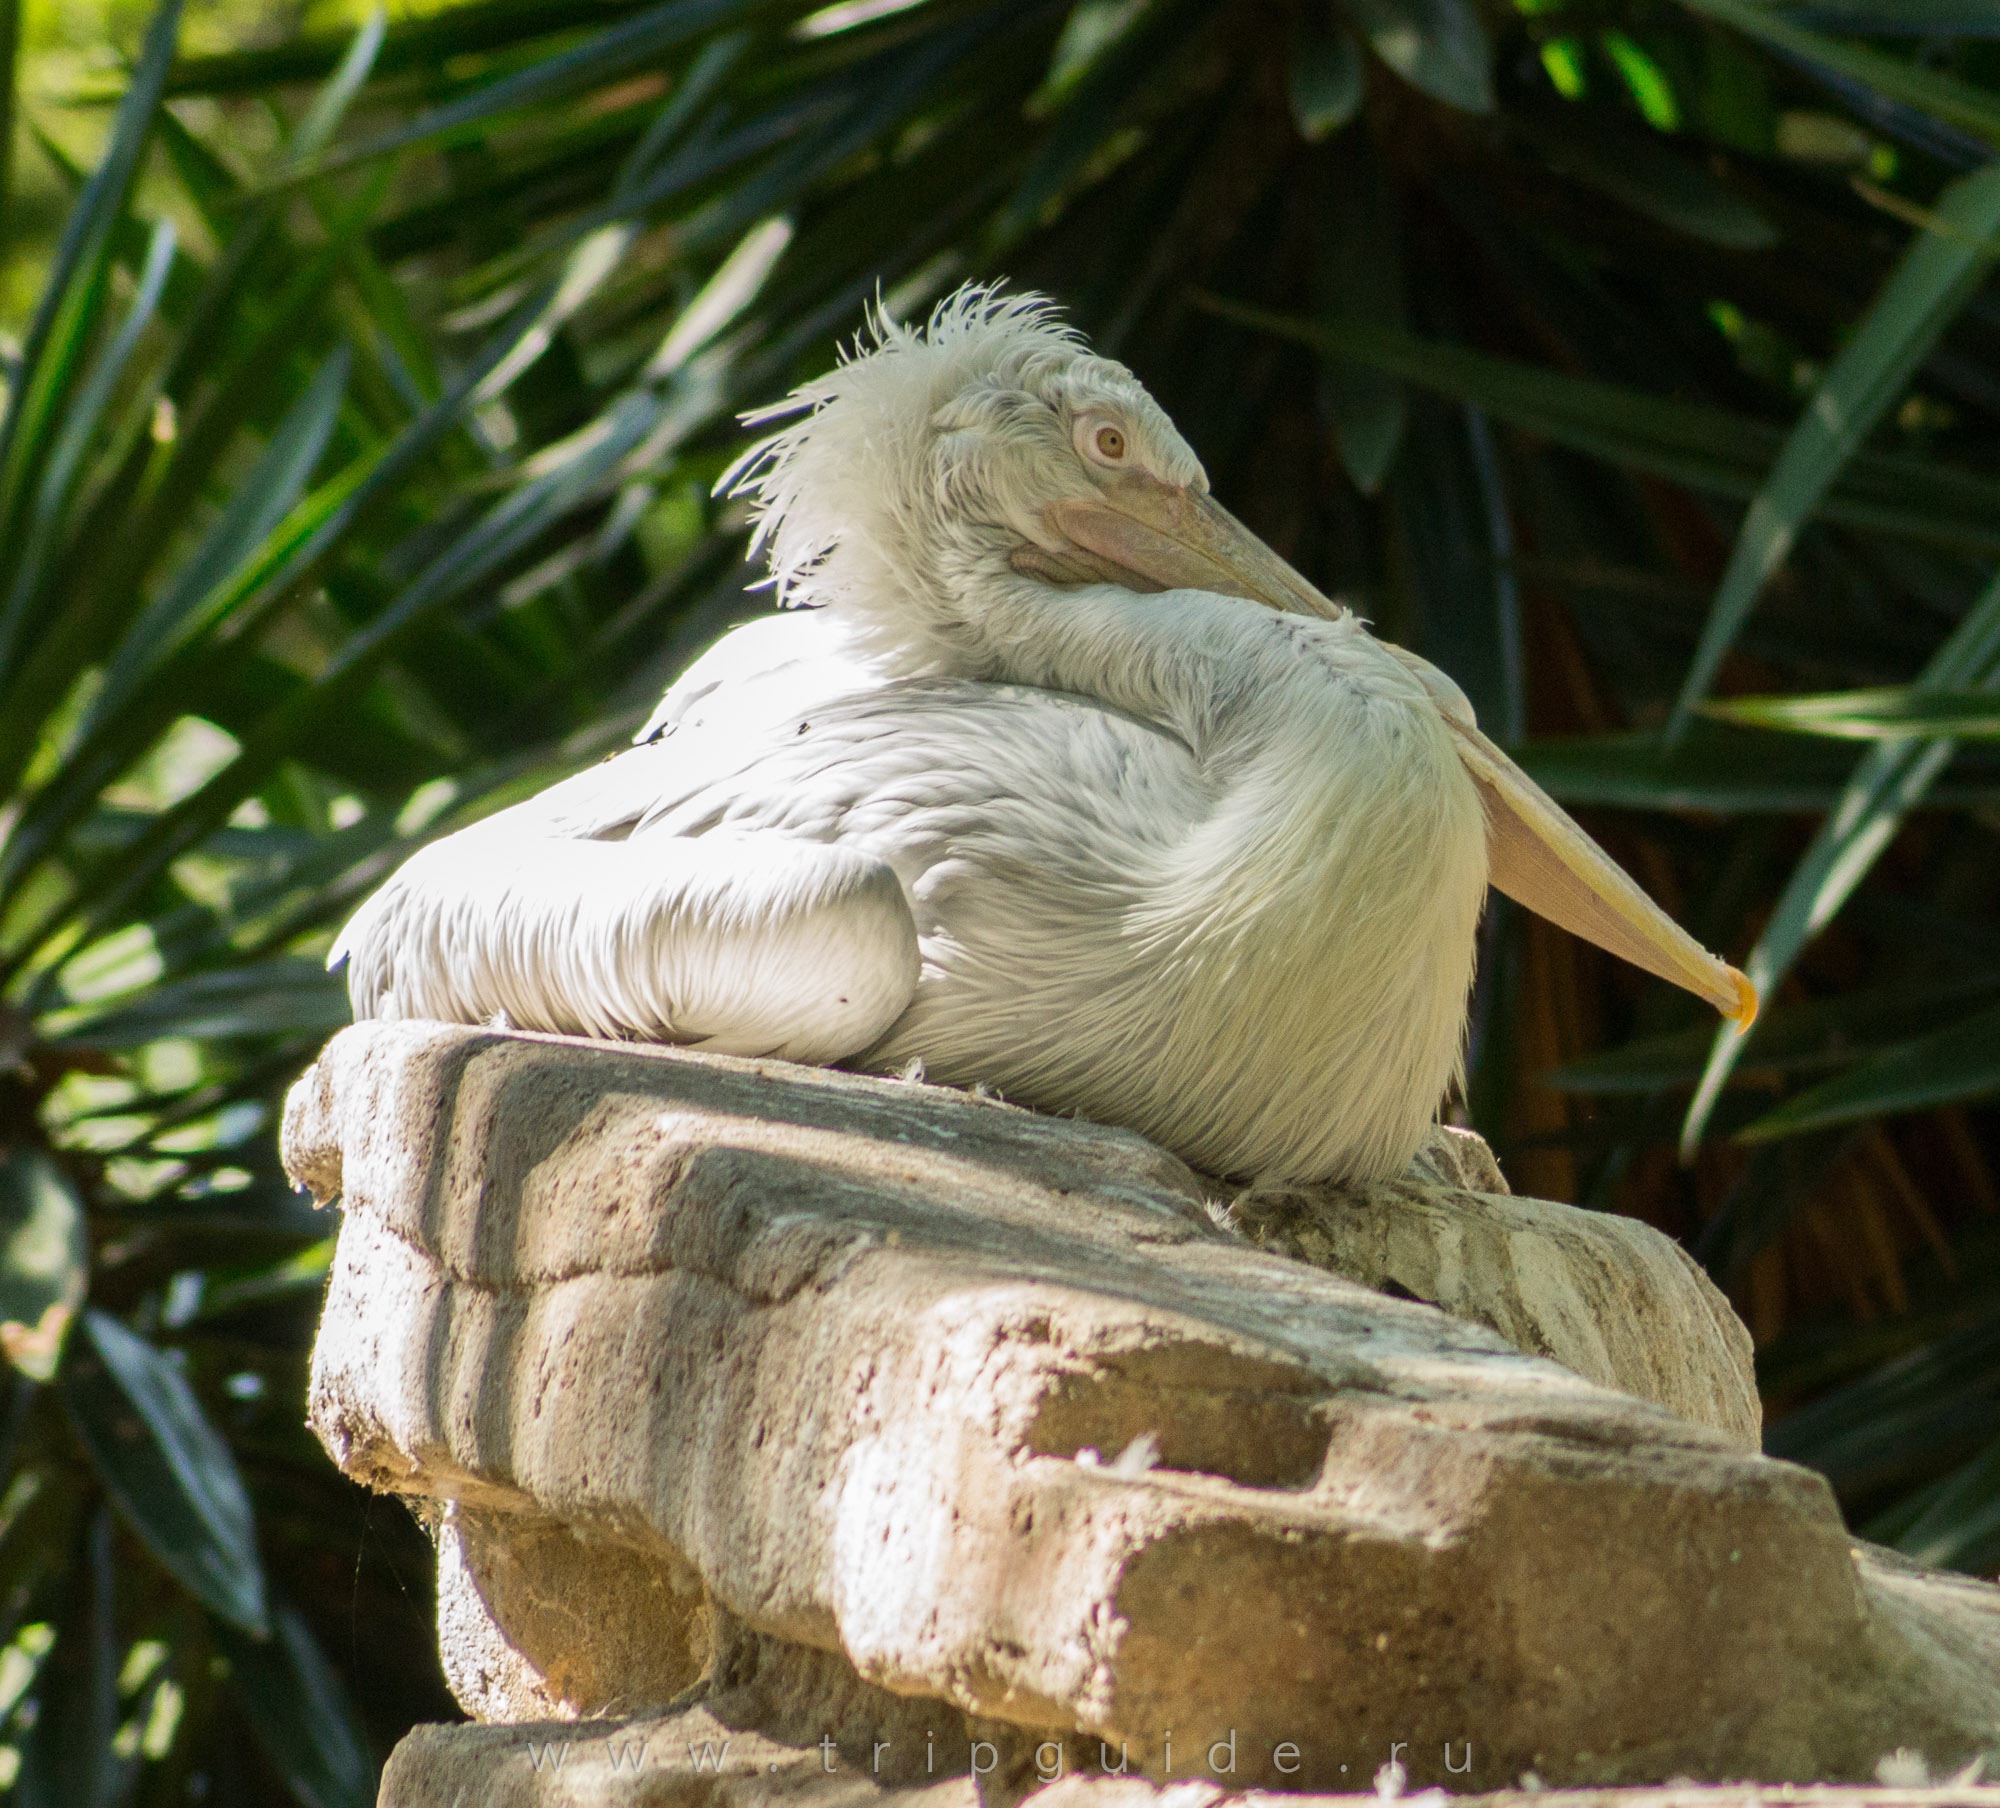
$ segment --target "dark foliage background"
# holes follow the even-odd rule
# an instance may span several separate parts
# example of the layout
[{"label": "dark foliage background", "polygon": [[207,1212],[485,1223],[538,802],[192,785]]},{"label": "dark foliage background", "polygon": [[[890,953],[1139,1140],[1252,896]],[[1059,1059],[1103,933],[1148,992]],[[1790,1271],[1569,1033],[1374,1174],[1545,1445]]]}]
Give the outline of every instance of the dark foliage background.
[{"label": "dark foliage background", "polygon": [[[8,352],[0,461],[0,1783],[28,1803],[361,1803],[404,1726],[451,1713],[430,1648],[427,1542],[402,1510],[345,1485],[301,1428],[306,1355],[334,1226],[284,1186],[273,1135],[284,1088],[346,1011],[320,961],[337,922],[412,847],[616,747],[693,650],[746,613],[740,516],[709,489],[741,441],[733,416],[824,365],[874,296],[905,317],[971,276],[1045,288],[1152,386],[1206,458],[1217,492],[1306,571],[1456,675],[1491,728],[1700,936],[1753,967],[1768,1011],[1740,1048],[1682,998],[1505,906],[1488,920],[1465,1114],[1496,1142],[1519,1188],[1640,1215],[1690,1243],[1756,1332],[1775,1451],[1826,1471],[1857,1529],[1929,1560],[1991,1574],[2000,1555],[2000,1213],[1990,1101],[2000,1089],[2000,487],[1999,26],[1988,0],[913,0],[491,0],[184,56],[170,0],[118,79],[54,115],[17,104],[18,4],[0,0],[5,142],[70,194],[59,240],[0,210],[11,269],[47,262],[41,302]],[[90,170],[61,149],[76,120],[106,126]]]}]

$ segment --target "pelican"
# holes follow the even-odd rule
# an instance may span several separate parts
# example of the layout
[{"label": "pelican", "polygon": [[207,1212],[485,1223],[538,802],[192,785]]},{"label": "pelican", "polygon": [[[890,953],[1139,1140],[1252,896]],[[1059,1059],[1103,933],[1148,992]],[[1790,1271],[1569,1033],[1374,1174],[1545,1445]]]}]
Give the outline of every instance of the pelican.
[{"label": "pelican", "polygon": [[354,1015],[485,1022],[982,1084],[1019,1103],[1134,1128],[1213,1175],[1369,1180],[1406,1166],[1460,1068],[1478,922],[1488,885],[1747,1023],[1756,999],[1744,977],[1690,939],[1488,738],[1455,683],[1324,596],[1215,502],[1198,458],[1131,372],[1091,351],[1044,298],[970,286],[914,329],[880,316],[839,367],[747,422],[784,422],[722,480],[750,499],[782,612],[730,632],[671,687],[633,749],[419,851],[348,922],[329,960],[347,960]]}]

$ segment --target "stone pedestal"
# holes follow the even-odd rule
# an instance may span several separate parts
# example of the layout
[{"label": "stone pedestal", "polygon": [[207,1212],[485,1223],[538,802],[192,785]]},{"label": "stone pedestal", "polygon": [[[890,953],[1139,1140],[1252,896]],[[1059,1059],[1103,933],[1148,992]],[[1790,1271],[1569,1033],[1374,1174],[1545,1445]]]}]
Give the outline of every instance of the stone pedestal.
[{"label": "stone pedestal", "polygon": [[[428,1808],[458,1804],[483,1808],[915,1808],[986,1808],[1000,1790],[1001,1750],[988,1742],[973,1748],[987,1774],[975,1781],[961,1751],[958,1774],[914,1779],[871,1776],[817,1745],[794,1745],[742,1727],[729,1701],[718,1712],[706,1705],[671,1715],[568,1725],[419,1728],[396,1750],[385,1775],[380,1808]],[[2000,1808],[2000,1787],[1948,1783],[1930,1787],[1722,1784],[1565,1790],[1517,1789],[1468,1796],[1429,1791],[1388,1799],[1379,1791],[1273,1795],[1196,1777],[1164,1782],[1038,1769],[1031,1749],[1007,1789],[1011,1800],[1031,1800],[1034,1808],[1384,1808],[1385,1799],[1419,1808]]]},{"label": "stone pedestal", "polygon": [[[475,1716],[543,1724],[417,1733],[390,1766],[386,1802],[446,1808],[477,1757],[490,1803],[806,1799],[1012,1800],[1042,1788],[1052,1752],[1079,1803],[1151,1783],[1206,1790],[1367,1788],[1393,1750],[1412,1790],[1738,1778],[1866,1780],[1897,1746],[1954,1766],[2000,1743],[2000,1589],[1925,1572],[1850,1540],[1819,1477],[1757,1455],[1746,1339],[1693,1265],[1645,1228],[1465,1187],[1478,1153],[1446,1140],[1401,1191],[1229,1198],[1138,1137],[930,1088],[764,1063],[423,1024],[370,1024],[342,1033],[292,1095],[285,1132],[291,1171],[346,1212],[313,1373],[313,1426],[349,1474],[417,1500],[440,1523],[442,1636],[452,1683]],[[546,1741],[595,1738],[619,1721],[665,1751],[730,1731],[734,1781],[604,1764],[555,1786]],[[1085,1781],[1123,1748],[1131,1778]]]}]

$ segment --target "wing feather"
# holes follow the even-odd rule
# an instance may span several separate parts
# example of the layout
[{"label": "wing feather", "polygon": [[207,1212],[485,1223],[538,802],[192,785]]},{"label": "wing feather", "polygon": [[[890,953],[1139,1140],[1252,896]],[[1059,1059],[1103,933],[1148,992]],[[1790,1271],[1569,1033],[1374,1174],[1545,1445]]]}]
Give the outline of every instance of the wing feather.
[{"label": "wing feather", "polygon": [[357,914],[341,937],[355,1016],[479,1021],[500,1015],[517,1027],[609,1038],[671,1041],[726,1052],[825,1063],[853,1054],[879,1038],[905,1009],[918,978],[916,924],[890,866],[858,850],[769,834],[593,840],[487,833],[483,823],[416,854]]}]

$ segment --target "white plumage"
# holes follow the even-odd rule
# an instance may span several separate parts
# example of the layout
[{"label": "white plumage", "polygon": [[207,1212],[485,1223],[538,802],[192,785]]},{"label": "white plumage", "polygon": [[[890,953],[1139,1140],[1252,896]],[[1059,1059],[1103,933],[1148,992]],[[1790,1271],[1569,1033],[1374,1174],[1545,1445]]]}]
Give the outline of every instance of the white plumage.
[{"label": "white plumage", "polygon": [[1457,1066],[1491,841],[1494,880],[1549,914],[1736,1011],[1752,1008],[1739,977],[1691,944],[1477,730],[1456,686],[1328,602],[1211,502],[1196,457],[1128,371],[1090,354],[1044,302],[970,289],[941,307],[922,334],[882,321],[873,345],[763,418],[798,417],[731,474],[754,498],[780,601],[805,608],[730,633],[670,690],[637,748],[413,857],[342,932],[355,1014],[481,1021],[856,1065],[992,1086],[1022,1103],[1133,1126],[1214,1173],[1369,1178],[1408,1162]]}]

